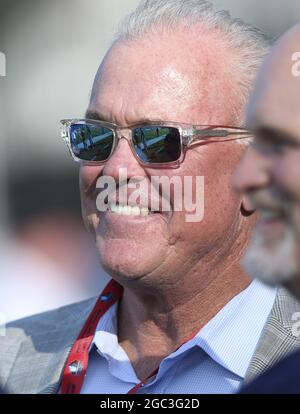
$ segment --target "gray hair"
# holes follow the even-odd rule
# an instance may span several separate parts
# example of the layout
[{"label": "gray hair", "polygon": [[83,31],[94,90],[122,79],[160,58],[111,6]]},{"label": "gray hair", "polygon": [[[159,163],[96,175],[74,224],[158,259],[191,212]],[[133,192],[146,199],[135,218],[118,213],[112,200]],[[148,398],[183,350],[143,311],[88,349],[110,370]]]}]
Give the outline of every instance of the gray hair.
[{"label": "gray hair", "polygon": [[[241,74],[235,78],[236,85],[234,93],[236,102],[231,107],[235,108],[238,101],[238,108],[244,107],[249,97],[256,75],[258,69],[269,50],[270,42],[261,31],[237,18],[232,18],[229,12],[225,11],[217,11],[213,10],[213,6],[210,2],[203,0],[142,0],[134,11],[123,20],[117,33],[115,41],[132,41],[137,40],[147,34],[153,32],[159,28],[170,31],[175,30],[179,23],[183,23],[187,27],[192,27],[200,23],[208,30],[217,30],[223,33],[224,40],[232,50],[238,52],[234,55],[235,63],[235,69]],[[244,122],[244,119],[239,121]]]}]

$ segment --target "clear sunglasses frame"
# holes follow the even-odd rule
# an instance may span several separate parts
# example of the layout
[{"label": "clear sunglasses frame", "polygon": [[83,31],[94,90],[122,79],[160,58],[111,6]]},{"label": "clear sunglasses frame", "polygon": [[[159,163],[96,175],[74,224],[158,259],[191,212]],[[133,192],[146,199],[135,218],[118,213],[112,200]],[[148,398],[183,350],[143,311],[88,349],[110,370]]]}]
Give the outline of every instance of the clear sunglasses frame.
[{"label": "clear sunglasses frame", "polygon": [[[216,125],[194,125],[185,123],[173,122],[152,121],[142,124],[136,124],[125,127],[121,127],[115,124],[103,121],[88,119],[66,119],[60,121],[62,126],[61,135],[67,146],[72,157],[76,162],[80,162],[86,165],[104,165],[111,157],[118,144],[119,140],[123,138],[127,140],[130,146],[132,153],[140,164],[146,167],[153,168],[178,168],[185,158],[187,150],[197,145],[205,144],[215,142],[234,141],[244,139],[250,139],[254,137],[248,129],[230,126]],[[146,162],[140,159],[135,149],[132,138],[132,131],[135,129],[150,127],[167,128],[177,128],[180,134],[181,150],[180,156],[176,161],[158,163]],[[112,149],[108,158],[103,161],[92,161],[82,160],[75,155],[72,149],[71,140],[71,127],[75,124],[90,124],[109,129],[113,132],[113,142]],[[127,133],[123,135],[122,131]]]}]

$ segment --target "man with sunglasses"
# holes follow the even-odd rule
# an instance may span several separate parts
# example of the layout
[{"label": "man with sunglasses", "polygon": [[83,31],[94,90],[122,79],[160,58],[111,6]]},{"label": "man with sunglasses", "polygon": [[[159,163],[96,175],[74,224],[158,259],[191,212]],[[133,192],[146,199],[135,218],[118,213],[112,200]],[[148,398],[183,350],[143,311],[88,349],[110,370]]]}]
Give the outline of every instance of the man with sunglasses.
[{"label": "man with sunglasses", "polygon": [[[296,58],[300,50],[300,25],[297,25],[286,33],[273,48],[259,73],[255,89],[249,105],[248,116],[248,123],[255,136],[253,144],[239,166],[234,177],[234,183],[237,190],[248,198],[248,202],[260,212],[260,219],[254,229],[253,239],[245,256],[245,266],[251,276],[271,285],[281,284],[290,290],[300,300],[300,72],[297,68]],[[246,389],[244,393],[300,393],[300,355],[299,350],[269,370]],[[300,337],[300,301],[298,308],[287,323],[291,339]],[[277,325],[270,348],[274,354],[278,353],[281,326]]]},{"label": "man with sunglasses", "polygon": [[[268,342],[272,333],[272,318],[277,310],[286,317],[294,309],[291,299],[278,296],[276,289],[266,287],[257,281],[251,282],[239,263],[247,244],[254,218],[251,206],[231,189],[231,175],[247,147],[250,133],[243,128],[245,106],[256,71],[267,51],[268,43],[260,32],[223,12],[214,12],[210,4],[200,0],[143,0],[133,14],[125,20],[116,40],[105,57],[96,76],[89,105],[84,119],[64,120],[62,134],[74,159],[80,162],[80,182],[84,220],[95,241],[102,264],[113,279],[96,300],[79,304],[17,323],[9,328],[3,345],[10,348],[10,357],[1,378],[14,392],[72,393],[232,393],[237,391],[251,370],[261,371],[251,363],[258,342]],[[204,216],[196,222],[189,222],[185,210],[174,208],[181,196],[189,201],[197,194],[198,178],[204,178]],[[194,179],[190,187],[183,185],[178,193],[172,188],[165,192],[155,185],[154,177],[161,177],[171,182],[184,184],[188,177]],[[282,334],[281,356],[297,343],[290,344]],[[136,183],[141,187],[140,198],[132,201]],[[267,351],[260,353],[260,357],[272,364]],[[104,194],[105,203],[99,207],[98,198]],[[102,180],[106,178],[110,188],[101,187]],[[120,179],[120,170],[126,170],[126,179]],[[169,149],[171,136],[174,149]],[[164,201],[170,208],[161,208]]]}]

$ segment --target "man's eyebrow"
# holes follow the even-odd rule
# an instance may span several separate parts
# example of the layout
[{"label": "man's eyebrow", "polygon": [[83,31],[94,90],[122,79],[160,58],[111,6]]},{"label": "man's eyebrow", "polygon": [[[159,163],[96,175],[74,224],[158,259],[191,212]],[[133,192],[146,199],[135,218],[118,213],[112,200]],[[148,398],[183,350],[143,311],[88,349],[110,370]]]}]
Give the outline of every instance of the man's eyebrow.
[{"label": "man's eyebrow", "polygon": [[[85,114],[85,118],[88,119],[101,121],[106,122],[112,122],[109,119],[99,112],[94,110],[87,110]],[[127,125],[127,126],[144,125],[148,125],[155,123],[155,122],[160,123],[164,122],[164,121],[158,118],[152,119],[146,117],[144,118],[138,119],[138,120]]]},{"label": "man's eyebrow", "polygon": [[93,110],[87,110],[85,114],[85,118],[88,119],[95,120],[106,121],[106,119],[104,115],[97,111]]},{"label": "man's eyebrow", "polygon": [[138,119],[136,122],[130,124],[134,126],[137,125],[150,125],[154,123],[158,123],[159,124],[165,122],[157,117],[155,119],[145,118]]}]

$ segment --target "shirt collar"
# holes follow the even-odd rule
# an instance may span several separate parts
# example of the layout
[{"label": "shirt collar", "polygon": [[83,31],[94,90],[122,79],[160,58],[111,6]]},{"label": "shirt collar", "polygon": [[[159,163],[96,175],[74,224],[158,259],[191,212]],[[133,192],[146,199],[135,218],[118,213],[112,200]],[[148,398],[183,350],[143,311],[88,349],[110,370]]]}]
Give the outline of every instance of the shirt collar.
[{"label": "shirt collar", "polygon": [[[220,310],[195,336],[184,344],[177,350],[168,356],[164,361],[173,359],[195,347],[199,347],[207,353],[214,361],[242,378],[244,378],[275,300],[277,289],[268,287],[257,280],[255,280],[243,291],[237,295]],[[132,372],[131,379],[136,381],[136,376],[125,352],[118,344],[117,331],[117,304],[114,304],[99,321],[93,341],[99,353],[108,360],[111,371],[117,374],[119,363],[128,365],[127,369]],[[128,381],[128,376],[123,379]]]},{"label": "shirt collar", "polygon": [[[107,360],[111,374],[125,382],[138,383],[139,380],[125,351],[119,344],[117,334],[118,330],[117,315],[118,303],[116,303],[110,307],[100,320],[97,326],[90,350],[95,349],[96,347],[97,352]],[[123,369],[119,369],[121,365]]]},{"label": "shirt collar", "polygon": [[269,287],[263,284],[259,280],[254,280],[250,286],[236,296],[221,309],[196,335],[193,339],[185,344],[177,351],[170,356],[176,357],[178,351],[181,353],[194,346],[197,346],[204,350],[209,356],[219,364],[242,378],[246,377],[245,376],[258,343],[275,301],[277,289]]}]

